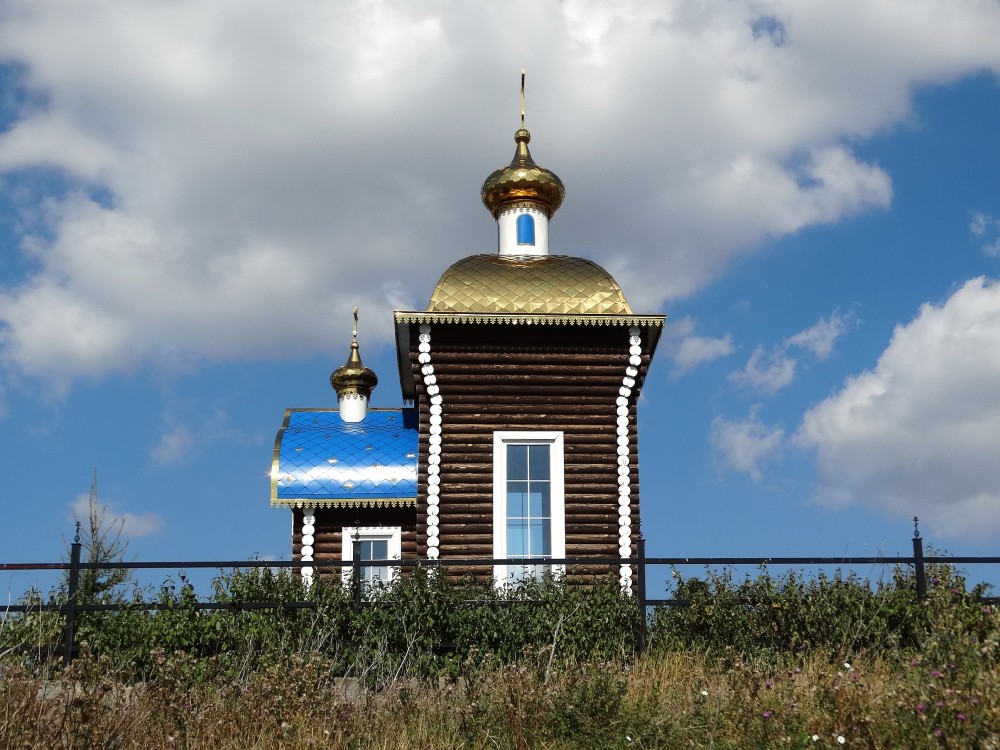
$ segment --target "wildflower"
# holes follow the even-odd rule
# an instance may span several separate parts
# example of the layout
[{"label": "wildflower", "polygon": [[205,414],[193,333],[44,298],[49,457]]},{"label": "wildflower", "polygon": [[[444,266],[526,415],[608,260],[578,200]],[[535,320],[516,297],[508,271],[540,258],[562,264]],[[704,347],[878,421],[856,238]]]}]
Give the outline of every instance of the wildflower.
[{"label": "wildflower", "polygon": [[842,735],[838,735],[836,739],[838,743],[842,745],[846,743],[846,738]]},{"label": "wildflower", "polygon": [[702,689],[700,692],[700,693],[703,697],[707,697],[709,693],[708,693],[707,689]]},{"label": "wildflower", "polygon": [[773,712],[769,710],[765,711],[764,711],[762,715],[764,719],[769,719],[773,717]]},{"label": "wildflower", "polygon": [[992,614],[992,610],[990,606],[986,605],[982,609],[983,614],[988,614],[986,615]]},{"label": "wildflower", "polygon": [[978,705],[980,701],[979,700],[976,696],[971,699],[971,703],[974,705]]},{"label": "wildflower", "polygon": [[930,675],[935,678],[942,678],[943,675],[941,671],[937,670],[933,670]]},{"label": "wildflower", "polygon": [[817,742],[820,740],[820,736],[818,734],[814,734],[811,739],[812,739],[813,742]]},{"label": "wildflower", "polygon": [[934,735],[937,737],[942,737],[944,733],[942,728],[939,727],[934,729]]},{"label": "wildflower", "polygon": [[852,666],[849,662],[844,662],[843,666],[844,666],[845,669],[849,670],[853,667]]},{"label": "wildflower", "polygon": [[915,659],[911,660],[910,665],[911,667],[915,667],[919,665],[919,663],[920,663],[918,659]]},{"label": "wildflower", "polygon": [[765,685],[765,689],[771,689],[772,687],[772,683],[770,682],[766,682]]},{"label": "wildflower", "polygon": [[940,700],[935,703],[935,706],[939,708],[943,708],[945,706],[945,702],[942,700]]},{"label": "wildflower", "polygon": [[625,738],[627,741],[627,742],[631,743],[632,742],[632,738],[628,735],[626,735]]},{"label": "wildflower", "polygon": [[957,715],[956,713],[956,720],[961,722],[966,720],[966,716],[962,713],[958,713]]},{"label": "wildflower", "polygon": [[926,709],[926,705],[922,703],[921,703],[917,705],[916,709],[919,714],[923,714],[924,713]]}]

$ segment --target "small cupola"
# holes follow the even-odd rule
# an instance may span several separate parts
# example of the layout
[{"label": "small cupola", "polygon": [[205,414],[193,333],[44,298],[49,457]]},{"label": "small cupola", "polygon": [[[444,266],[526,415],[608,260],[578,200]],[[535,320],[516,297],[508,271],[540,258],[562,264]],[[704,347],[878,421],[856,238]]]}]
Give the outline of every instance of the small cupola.
[{"label": "small cupola", "polygon": [[372,391],[377,385],[378,379],[374,371],[364,365],[360,357],[357,331],[358,315],[358,308],[354,307],[354,327],[350,354],[346,363],[334,371],[330,377],[330,382],[338,397],[340,418],[345,422],[354,423],[363,421],[367,413],[368,402]]},{"label": "small cupola", "polygon": [[564,200],[565,189],[559,177],[552,171],[536,164],[532,158],[528,146],[531,136],[524,123],[524,84],[525,74],[522,68],[521,85],[521,126],[515,134],[516,150],[514,157],[509,164],[494,171],[484,182],[481,193],[483,203],[498,222],[499,255],[548,255],[548,222]]}]

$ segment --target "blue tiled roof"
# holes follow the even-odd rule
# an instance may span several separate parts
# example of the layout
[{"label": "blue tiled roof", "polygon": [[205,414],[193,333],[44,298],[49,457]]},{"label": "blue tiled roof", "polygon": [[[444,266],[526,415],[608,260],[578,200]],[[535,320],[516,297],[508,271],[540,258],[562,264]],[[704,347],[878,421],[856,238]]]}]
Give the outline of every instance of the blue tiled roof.
[{"label": "blue tiled roof", "polygon": [[417,493],[417,455],[418,437],[416,412],[412,409],[369,409],[364,420],[358,423],[344,423],[336,410],[304,409],[287,409],[284,423],[276,438],[271,476],[271,504],[302,506],[401,504],[413,504]]}]

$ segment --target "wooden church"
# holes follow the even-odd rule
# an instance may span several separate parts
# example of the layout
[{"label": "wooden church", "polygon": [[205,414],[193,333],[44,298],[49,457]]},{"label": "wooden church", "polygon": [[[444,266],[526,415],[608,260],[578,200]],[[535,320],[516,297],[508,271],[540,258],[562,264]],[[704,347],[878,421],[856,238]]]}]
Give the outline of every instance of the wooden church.
[{"label": "wooden church", "polygon": [[[276,440],[271,475],[271,504],[292,507],[292,555],[300,560],[351,559],[353,539],[359,539],[364,560],[475,558],[514,560],[633,556],[639,527],[637,400],[665,319],[660,315],[634,315],[619,285],[602,267],[586,259],[549,253],[549,223],[564,199],[564,186],[556,174],[532,161],[523,112],[513,160],[486,178],[481,198],[498,225],[498,251],[461,258],[443,273],[425,310],[394,312],[399,372],[403,399],[414,404],[409,409],[368,409],[368,398],[378,379],[361,361],[356,328],[348,361],[331,375],[340,409],[288,409]],[[538,573],[539,569],[517,564],[493,568],[498,582]],[[365,568],[365,578],[391,578],[399,572],[391,566]],[[632,588],[633,567],[620,565],[621,586]],[[306,566],[302,575],[310,580],[314,571]]]}]

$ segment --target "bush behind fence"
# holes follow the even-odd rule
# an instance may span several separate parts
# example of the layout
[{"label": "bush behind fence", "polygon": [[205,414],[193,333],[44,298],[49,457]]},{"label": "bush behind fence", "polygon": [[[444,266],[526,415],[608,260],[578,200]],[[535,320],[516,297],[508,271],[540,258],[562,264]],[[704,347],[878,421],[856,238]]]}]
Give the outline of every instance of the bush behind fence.
[{"label": "bush behind fence", "polygon": [[[634,656],[637,642],[645,636],[649,649],[697,651],[729,657],[810,652],[887,654],[924,648],[936,624],[946,619],[958,638],[995,633],[992,605],[983,601],[984,586],[967,588],[963,577],[949,564],[927,565],[928,597],[918,600],[916,574],[907,566],[895,566],[891,580],[875,583],[850,572],[807,578],[795,571],[773,576],[766,571],[737,581],[731,568],[707,569],[704,576],[685,578],[675,571],[675,593],[684,606],[655,607],[647,623],[636,596],[622,592],[616,577],[594,578],[585,585],[551,577],[503,589],[469,579],[461,582],[422,567],[392,583],[372,587],[363,606],[357,607],[351,587],[323,578],[307,588],[295,571],[256,568],[217,575],[210,603],[200,600],[183,575],[156,590],[137,590],[129,597],[107,591],[100,601],[80,603],[74,639],[85,651],[106,657],[119,672],[141,680],[157,671],[159,654],[182,652],[198,662],[200,672],[243,675],[294,656],[321,656],[334,673],[381,681],[404,675],[425,676],[455,675],[475,665],[515,662],[527,655],[546,654],[550,665],[589,661],[626,662]],[[8,616],[0,625],[0,654],[45,665],[54,663],[63,646],[65,619],[59,592],[53,592],[46,603],[35,593],[33,602],[54,608]]]}]

